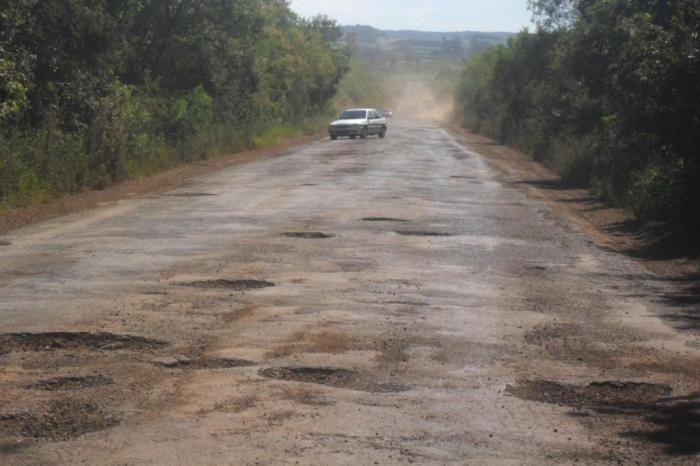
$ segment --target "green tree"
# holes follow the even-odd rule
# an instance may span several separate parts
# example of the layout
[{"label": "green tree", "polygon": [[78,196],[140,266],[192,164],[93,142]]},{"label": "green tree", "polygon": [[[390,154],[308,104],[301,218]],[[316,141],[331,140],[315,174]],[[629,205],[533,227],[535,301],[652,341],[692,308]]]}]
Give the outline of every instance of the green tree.
[{"label": "green tree", "polygon": [[571,179],[590,183],[599,194],[614,203],[630,207],[643,219],[662,219],[677,224],[700,224],[700,104],[700,0],[642,0],[634,2],[623,0],[539,0],[530,2],[538,28],[534,33],[524,32],[509,42],[507,47],[486,52],[466,65],[460,86],[459,101],[464,109],[465,120],[471,127],[521,147]]},{"label": "green tree", "polygon": [[252,145],[258,134],[298,125],[307,118],[325,114],[348,67],[349,59],[339,26],[327,17],[299,19],[284,0],[4,0],[0,16],[0,208],[85,188],[102,187],[124,177],[150,173],[175,163]]}]

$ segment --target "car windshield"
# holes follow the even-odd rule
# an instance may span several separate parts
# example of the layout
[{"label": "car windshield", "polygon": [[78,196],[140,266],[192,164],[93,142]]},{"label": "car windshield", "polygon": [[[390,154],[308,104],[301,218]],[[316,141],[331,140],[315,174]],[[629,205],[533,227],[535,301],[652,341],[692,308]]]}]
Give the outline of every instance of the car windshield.
[{"label": "car windshield", "polygon": [[354,110],[350,111],[346,111],[341,114],[340,119],[345,120],[359,119],[363,119],[366,118],[367,112],[363,110]]}]

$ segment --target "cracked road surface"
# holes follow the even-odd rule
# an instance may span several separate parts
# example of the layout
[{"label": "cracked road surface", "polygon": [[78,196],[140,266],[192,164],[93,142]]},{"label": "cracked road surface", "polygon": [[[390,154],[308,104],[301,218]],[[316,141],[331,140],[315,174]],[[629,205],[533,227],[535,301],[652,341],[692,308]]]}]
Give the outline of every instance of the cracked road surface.
[{"label": "cracked road surface", "polygon": [[431,124],[396,122],[386,139],[318,141],[277,157],[230,168],[194,180],[176,191],[121,202],[22,229],[0,238],[0,460],[4,464],[497,464],[698,464],[700,450],[698,329],[676,325],[668,288],[630,259],[598,249],[583,233],[555,215],[546,204],[528,199],[517,181],[500,177],[479,154],[466,150],[452,134]]}]

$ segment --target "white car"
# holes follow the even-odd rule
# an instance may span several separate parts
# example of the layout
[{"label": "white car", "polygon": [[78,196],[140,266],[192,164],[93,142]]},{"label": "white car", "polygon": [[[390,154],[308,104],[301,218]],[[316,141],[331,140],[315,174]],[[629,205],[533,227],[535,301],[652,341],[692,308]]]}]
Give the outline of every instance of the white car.
[{"label": "white car", "polygon": [[339,137],[349,137],[353,139],[357,137],[365,139],[370,135],[376,135],[383,139],[386,135],[387,131],[387,119],[374,109],[350,109],[343,112],[338,120],[331,123],[329,127],[329,134],[331,139],[335,141]]}]

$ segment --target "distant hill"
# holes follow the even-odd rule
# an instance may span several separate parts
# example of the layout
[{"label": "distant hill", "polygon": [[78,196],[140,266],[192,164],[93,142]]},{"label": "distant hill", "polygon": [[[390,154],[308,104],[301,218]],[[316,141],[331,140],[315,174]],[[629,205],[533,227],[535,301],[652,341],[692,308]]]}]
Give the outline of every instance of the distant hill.
[{"label": "distant hill", "polygon": [[366,25],[348,25],[343,27],[346,41],[354,45],[360,58],[367,60],[408,59],[466,59],[494,45],[505,44],[514,33],[500,32],[459,31],[455,32],[436,32],[405,30],[382,30]]},{"label": "distant hill", "polygon": [[420,41],[441,42],[443,38],[448,39],[453,39],[457,37],[467,40],[474,38],[495,43],[503,43],[516,34],[509,32],[491,32],[469,31],[440,32],[407,30],[382,30],[366,25],[347,25],[341,27],[345,33],[354,33],[360,43],[368,44],[375,43],[381,38],[392,40],[411,40]]}]

